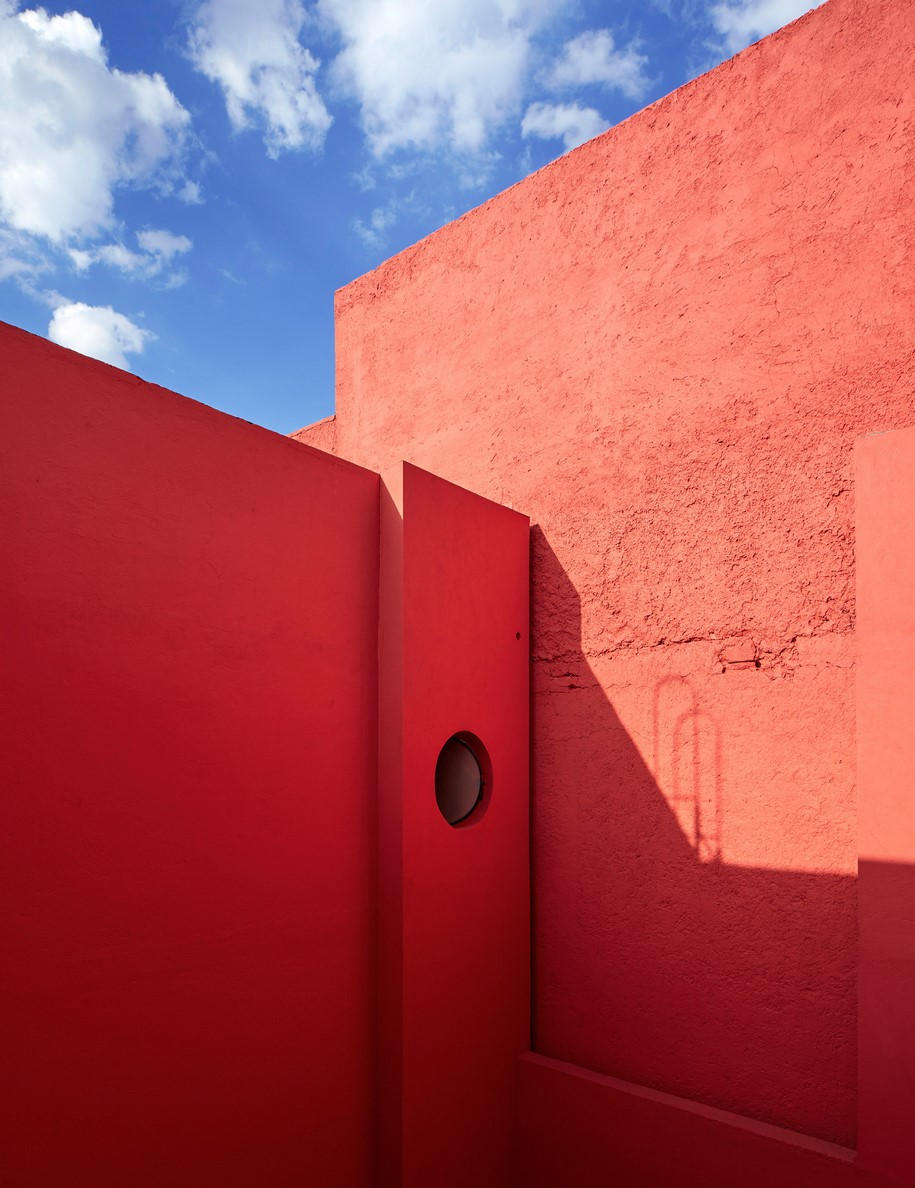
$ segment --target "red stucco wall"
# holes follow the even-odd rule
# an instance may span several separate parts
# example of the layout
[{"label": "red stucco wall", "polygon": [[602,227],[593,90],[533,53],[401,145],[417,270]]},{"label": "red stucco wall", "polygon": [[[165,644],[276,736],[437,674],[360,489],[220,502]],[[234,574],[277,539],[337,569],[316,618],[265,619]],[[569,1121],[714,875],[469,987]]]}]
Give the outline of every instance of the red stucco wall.
[{"label": "red stucco wall", "polygon": [[20,1188],[85,1188],[325,1185],[353,1188],[373,1183],[373,912],[378,510],[378,477],[4,326],[0,328],[0,466],[3,818],[0,836],[2,1095],[0,1114],[0,1182]]},{"label": "red stucco wall", "polygon": [[346,288],[337,299],[338,391],[334,449],[378,470],[401,457],[530,514],[533,520],[533,738],[534,1040],[543,1054],[851,1146],[855,1138],[855,974],[854,609],[852,440],[866,431],[913,424],[915,229],[908,212],[915,179],[910,78],[915,9],[907,0],[830,0],[824,7],[542,171]]}]

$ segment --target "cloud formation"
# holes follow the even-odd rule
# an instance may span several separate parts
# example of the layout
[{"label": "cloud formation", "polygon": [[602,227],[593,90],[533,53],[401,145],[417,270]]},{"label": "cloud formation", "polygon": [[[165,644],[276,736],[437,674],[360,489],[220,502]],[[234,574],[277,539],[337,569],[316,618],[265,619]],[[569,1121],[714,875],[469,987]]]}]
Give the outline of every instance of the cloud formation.
[{"label": "cloud formation", "polygon": [[522,121],[522,135],[526,137],[532,136],[544,139],[561,138],[566,151],[576,147],[607,129],[607,123],[596,109],[573,103],[557,104],[538,102],[529,106]]},{"label": "cloud formation", "polygon": [[633,43],[619,50],[610,31],[605,29],[587,31],[566,42],[560,55],[545,77],[546,85],[553,91],[563,91],[593,85],[619,90],[630,98],[641,99],[646,92],[650,83],[646,73],[647,59]]},{"label": "cloud formation", "polygon": [[78,271],[84,271],[93,264],[100,263],[113,267],[130,276],[147,279],[157,275],[170,265],[176,256],[184,254],[192,248],[192,242],[188,237],[159,229],[148,229],[139,232],[136,237],[139,250],[135,251],[119,241],[88,248],[71,248],[67,254]]},{"label": "cloud formation", "polygon": [[396,213],[392,204],[386,206],[374,208],[366,219],[356,218],[353,224],[354,229],[367,248],[380,248],[386,241],[386,234],[396,221]]},{"label": "cloud formation", "polygon": [[[300,0],[202,0],[191,22],[190,53],[197,68],[222,88],[231,124],[238,130],[262,124],[269,154],[295,148],[321,149],[332,120],[325,99],[355,103],[370,154],[378,161],[406,155],[450,157],[461,178],[478,185],[492,170],[495,137],[509,128],[516,132],[526,103],[536,96],[536,87],[564,97],[565,103],[534,104],[526,117],[524,135],[558,136],[567,144],[578,143],[605,123],[593,108],[576,101],[575,92],[594,85],[638,99],[648,91],[647,60],[636,41],[620,47],[609,29],[588,30],[565,42],[552,64],[542,69],[556,21],[575,13],[575,0],[439,0],[426,4],[410,0],[317,0],[311,10]],[[319,61],[311,50],[319,37],[338,44],[319,91]],[[357,230],[369,242],[380,232],[381,207]]]},{"label": "cloud formation", "polygon": [[222,89],[230,122],[237,131],[257,123],[263,125],[267,154],[276,158],[281,152],[296,149],[320,150],[332,120],[316,86],[315,76],[320,63],[300,41],[308,17],[300,0],[207,0],[197,11],[190,33],[190,56],[199,70]]},{"label": "cloud formation", "polygon": [[428,150],[449,149],[459,154],[482,152],[494,131],[519,112],[532,61],[534,36],[540,28],[566,6],[564,0],[438,0],[434,3],[418,3],[412,0],[319,0],[320,14],[338,31],[344,45],[332,69],[337,85],[359,103],[363,127],[372,153],[378,158],[398,149]]},{"label": "cloud formation", "polygon": [[753,41],[764,37],[819,5],[824,0],[740,0],[724,0],[711,5],[710,17],[716,32],[721,35],[728,51],[734,53]]},{"label": "cloud formation", "polygon": [[95,235],[112,222],[114,191],[120,185],[169,187],[177,182],[189,116],[159,74],[129,73],[109,67],[99,28],[77,11],[51,17],[42,9],[19,11],[13,0],[0,0],[0,215],[9,227],[60,243],[70,238]]},{"label": "cloud formation", "polygon": [[127,356],[142,353],[146,343],[154,337],[149,331],[141,328],[124,315],[107,306],[93,306],[80,302],[62,301],[54,311],[47,331],[50,341],[121,368],[129,368]]}]

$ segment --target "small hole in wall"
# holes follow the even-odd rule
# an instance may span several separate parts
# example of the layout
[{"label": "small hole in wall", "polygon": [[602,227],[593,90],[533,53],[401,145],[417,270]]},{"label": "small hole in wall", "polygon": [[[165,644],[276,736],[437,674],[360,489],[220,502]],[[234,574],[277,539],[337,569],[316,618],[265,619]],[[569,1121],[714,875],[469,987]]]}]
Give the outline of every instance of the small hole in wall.
[{"label": "small hole in wall", "polygon": [[515,635],[516,640],[520,640],[521,638],[521,632],[516,632]]},{"label": "small hole in wall", "polygon": [[440,751],[435,768],[435,793],[438,809],[447,823],[455,827],[475,822],[481,817],[486,806],[491,780],[491,769],[488,756],[481,742],[472,734],[461,732],[450,737]]}]

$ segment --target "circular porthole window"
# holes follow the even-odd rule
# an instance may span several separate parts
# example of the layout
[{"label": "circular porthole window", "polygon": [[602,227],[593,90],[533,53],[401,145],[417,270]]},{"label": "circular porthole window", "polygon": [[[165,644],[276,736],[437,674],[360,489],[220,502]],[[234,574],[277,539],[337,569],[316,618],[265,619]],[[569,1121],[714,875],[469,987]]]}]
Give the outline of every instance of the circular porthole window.
[{"label": "circular porthole window", "polygon": [[459,826],[477,820],[485,807],[490,780],[488,756],[479,740],[467,733],[458,733],[449,738],[440,751],[435,770],[435,793],[438,809],[450,826]]}]

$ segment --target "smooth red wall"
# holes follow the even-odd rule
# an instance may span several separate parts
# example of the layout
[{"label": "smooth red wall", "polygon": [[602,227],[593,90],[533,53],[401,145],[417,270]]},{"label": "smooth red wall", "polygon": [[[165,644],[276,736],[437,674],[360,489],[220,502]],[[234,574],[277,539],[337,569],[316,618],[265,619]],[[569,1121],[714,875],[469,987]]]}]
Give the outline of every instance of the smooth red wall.
[{"label": "smooth red wall", "polygon": [[915,900],[915,580],[915,429],[864,437],[857,446],[856,548],[858,609],[857,672],[860,855],[859,876],[859,938],[860,1164],[898,1185],[911,1185],[915,1178]]},{"label": "smooth red wall", "polygon": [[346,288],[337,297],[338,391],[334,449],[377,470],[402,457],[533,517],[533,728],[534,1034],[536,1049],[554,1057],[851,1146],[856,1138],[853,439],[865,431],[912,424],[915,153],[910,75],[915,9],[907,0],[834,1],[560,160]]},{"label": "smooth red wall", "polygon": [[[402,924],[402,1162],[398,1188],[470,1188],[511,1183],[518,1055],[530,1045],[529,724],[529,526],[527,518],[411,466],[402,467],[402,587],[403,643],[401,699],[395,709],[402,717],[402,763],[399,794]],[[486,784],[483,802],[462,826],[450,827],[436,806],[434,776],[440,749],[458,732],[478,739]],[[381,605],[386,618],[397,608]]]},{"label": "smooth red wall", "polygon": [[169,1186],[335,1185],[352,1188],[372,1183],[372,989],[378,508],[378,477],[7,327],[0,327],[0,490],[2,497],[3,744],[2,918],[0,1181],[11,1188]]},{"label": "smooth red wall", "polygon": [[[404,463],[383,475],[380,524],[379,642],[378,1085],[378,1188],[507,1188],[513,1183],[517,1061],[530,1042],[529,716],[529,523],[524,516]],[[484,779],[483,800],[466,820],[452,827],[436,806],[436,769],[440,751],[455,734],[474,742]]]}]

